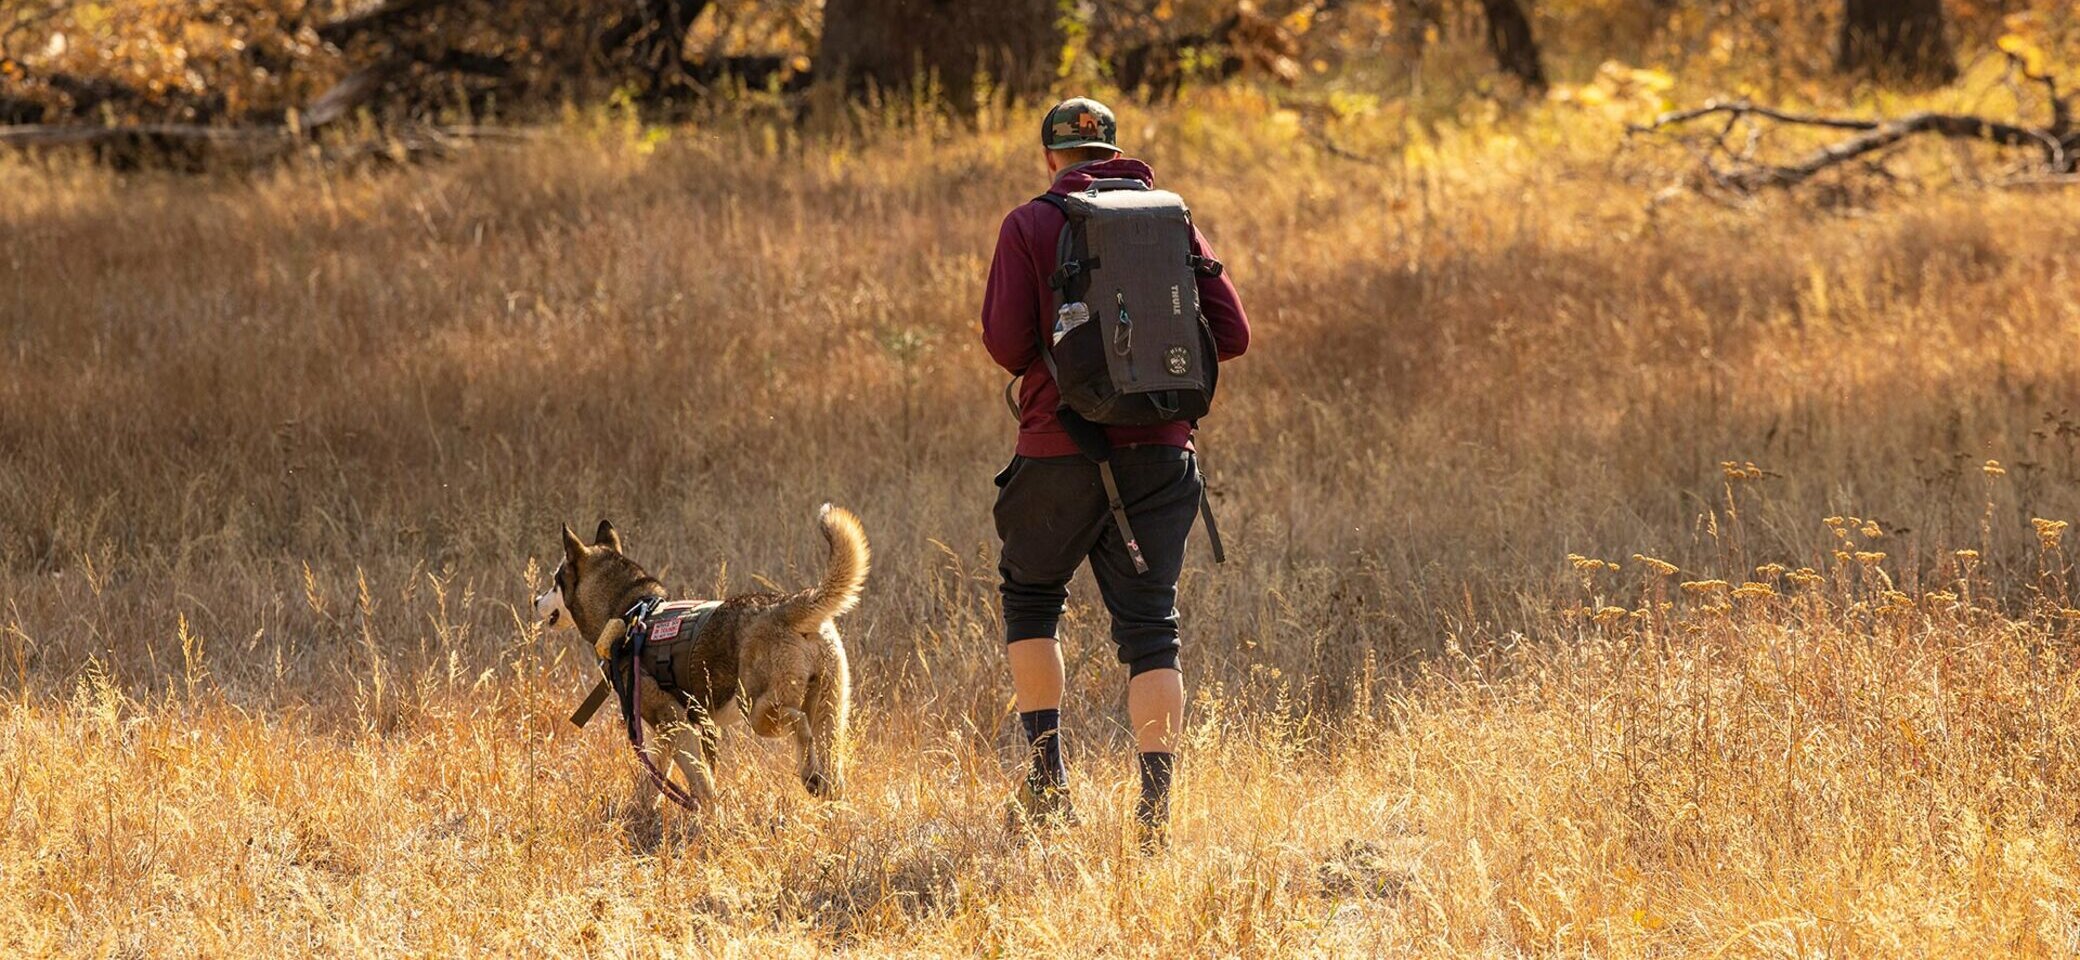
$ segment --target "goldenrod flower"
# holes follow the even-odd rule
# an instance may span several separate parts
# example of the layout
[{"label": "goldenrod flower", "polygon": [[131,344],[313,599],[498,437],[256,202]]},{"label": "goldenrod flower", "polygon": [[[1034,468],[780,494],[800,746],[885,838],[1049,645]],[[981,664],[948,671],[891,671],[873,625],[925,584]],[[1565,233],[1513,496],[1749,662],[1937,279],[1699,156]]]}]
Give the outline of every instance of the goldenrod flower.
[{"label": "goldenrod flower", "polygon": [[1728,481],[1759,480],[1765,476],[1764,471],[1751,461],[1742,462],[1732,461],[1722,461],[1720,465],[1724,476]]},{"label": "goldenrod flower", "polygon": [[1656,574],[1662,576],[1669,576],[1675,574],[1678,570],[1677,566],[1662,560],[1635,553],[1633,557],[1634,560],[1643,564]]},{"label": "goldenrod flower", "polygon": [[2062,535],[2069,525],[2066,521],[2034,518],[2031,521],[2039,538],[2040,546],[2045,550],[2055,550],[2060,547]]}]

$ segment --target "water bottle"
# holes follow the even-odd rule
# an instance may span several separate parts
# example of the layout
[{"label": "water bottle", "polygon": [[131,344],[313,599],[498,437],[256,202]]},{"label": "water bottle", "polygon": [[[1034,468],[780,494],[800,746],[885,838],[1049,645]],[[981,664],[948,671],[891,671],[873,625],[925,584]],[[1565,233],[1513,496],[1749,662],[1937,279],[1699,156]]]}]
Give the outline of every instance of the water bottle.
[{"label": "water bottle", "polygon": [[1090,319],[1090,309],[1087,303],[1079,301],[1064,304],[1058,309],[1052,333],[1052,344],[1059,345],[1067,334],[1083,324]]}]

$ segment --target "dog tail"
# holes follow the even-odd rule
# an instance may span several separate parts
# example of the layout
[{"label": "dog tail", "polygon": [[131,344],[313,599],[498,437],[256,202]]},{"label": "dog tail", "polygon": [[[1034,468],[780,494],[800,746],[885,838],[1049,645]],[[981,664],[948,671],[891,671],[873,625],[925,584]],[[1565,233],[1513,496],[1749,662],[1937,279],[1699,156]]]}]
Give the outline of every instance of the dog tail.
[{"label": "dog tail", "polygon": [[831,549],[828,569],[821,584],[788,602],[782,612],[786,620],[799,628],[813,628],[850,610],[857,604],[869,568],[870,552],[862,524],[852,511],[825,503],[819,513],[820,528]]}]

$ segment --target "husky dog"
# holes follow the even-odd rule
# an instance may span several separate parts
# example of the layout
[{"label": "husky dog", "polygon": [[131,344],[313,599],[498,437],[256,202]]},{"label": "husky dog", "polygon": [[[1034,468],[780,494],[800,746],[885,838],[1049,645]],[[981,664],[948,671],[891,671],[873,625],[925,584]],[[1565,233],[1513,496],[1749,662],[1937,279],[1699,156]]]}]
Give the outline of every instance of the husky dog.
[{"label": "husky dog", "polygon": [[[768,738],[792,734],[798,747],[800,780],[811,794],[821,797],[839,796],[843,786],[844,741],[850,690],[847,658],[833,619],[856,606],[871,558],[861,522],[850,511],[825,504],[819,515],[821,531],[831,547],[827,571],[820,585],[789,595],[753,592],[728,598],[673,650],[670,664],[647,663],[637,672],[643,721],[658,732],[657,746],[682,772],[691,795],[704,806],[713,803],[717,715],[739,706],[755,732]],[[664,586],[623,553],[620,535],[603,519],[590,546],[564,526],[562,559],[549,590],[535,599],[537,618],[551,627],[574,626],[602,661],[610,660],[629,626],[625,618],[640,605],[660,603],[668,595]],[[647,774],[637,776],[645,809],[657,791]],[[678,688],[674,697],[658,681],[661,668],[666,682]]]}]

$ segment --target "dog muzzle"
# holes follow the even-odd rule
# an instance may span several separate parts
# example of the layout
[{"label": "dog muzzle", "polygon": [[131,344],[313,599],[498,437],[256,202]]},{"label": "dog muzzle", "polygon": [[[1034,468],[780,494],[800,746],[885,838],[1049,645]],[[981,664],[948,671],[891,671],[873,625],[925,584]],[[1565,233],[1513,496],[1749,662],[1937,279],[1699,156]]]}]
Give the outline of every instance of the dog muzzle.
[{"label": "dog muzzle", "polygon": [[551,628],[574,627],[571,615],[564,600],[560,587],[552,586],[550,590],[538,596],[535,600],[535,610],[537,621]]}]

